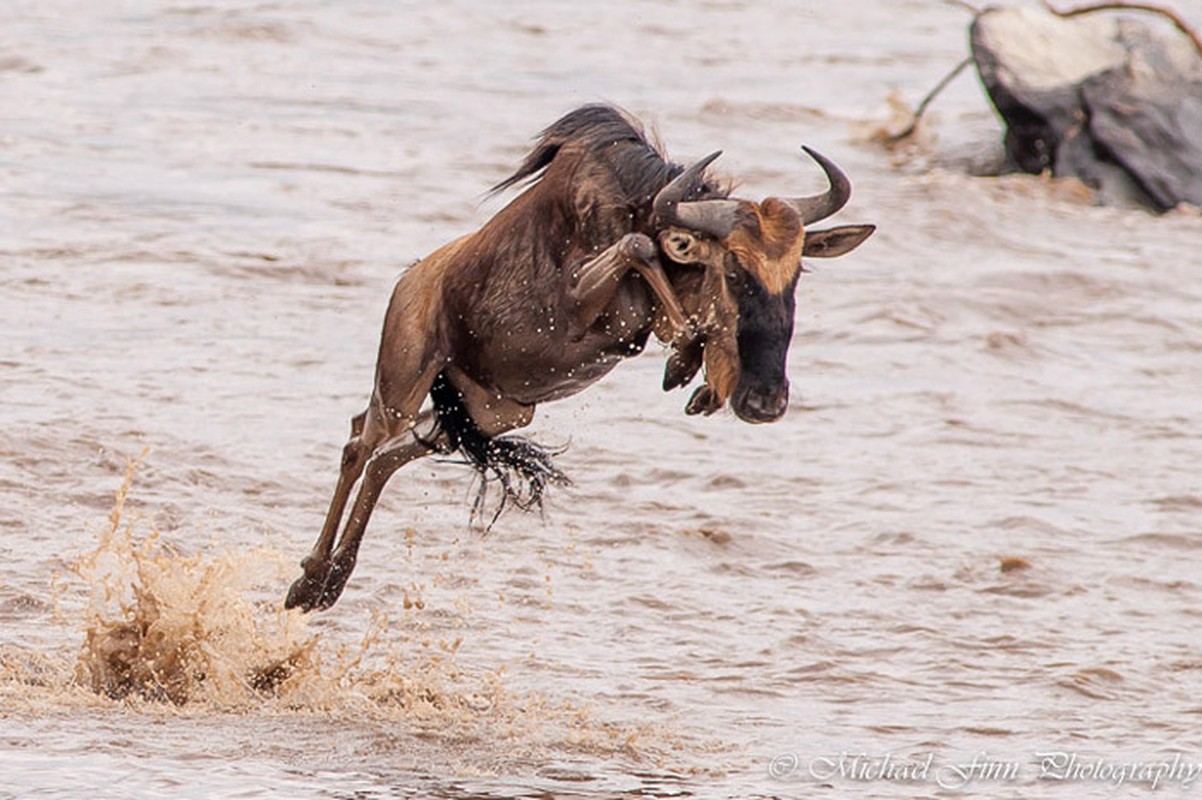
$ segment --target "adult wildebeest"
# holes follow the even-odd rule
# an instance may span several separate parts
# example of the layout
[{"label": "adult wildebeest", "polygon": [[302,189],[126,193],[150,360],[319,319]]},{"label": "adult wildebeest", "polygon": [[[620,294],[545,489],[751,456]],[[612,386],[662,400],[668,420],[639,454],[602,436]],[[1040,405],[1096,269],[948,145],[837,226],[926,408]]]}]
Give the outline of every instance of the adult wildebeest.
[{"label": "adult wildebeest", "polygon": [[[538,503],[547,481],[563,481],[546,450],[505,432],[529,424],[537,404],[575,394],[602,377],[622,359],[640,353],[652,332],[674,346],[664,377],[665,390],[688,384],[704,363],[705,381],[688,402],[687,413],[712,413],[729,401],[736,415],[749,422],[773,422],[785,412],[789,393],[784,364],[792,335],[796,286],[803,256],[834,257],[854,249],[875,230],[866,224],[809,232],[805,226],[838,212],[850,196],[850,182],[832,162],[807,149],[829,177],[828,192],[808,198],[769,198],[760,203],[730,198],[726,189],[703,175],[717,152],[684,169],[670,163],[647,141],[636,123],[612,107],[592,104],[573,111],[546,129],[517,172],[494,188],[498,191],[528,179],[532,185],[478,231],[451,242],[407,270],[395,286],[384,324],[372,396],[367,410],[355,417],[324,527],[288,595],[287,608],[326,609],[336,601],[352,571],[368,519],[387,480],[403,464],[431,453],[457,450],[488,479],[500,481],[505,496],[526,507]],[[353,485],[362,482],[337,548],[335,541]]]}]

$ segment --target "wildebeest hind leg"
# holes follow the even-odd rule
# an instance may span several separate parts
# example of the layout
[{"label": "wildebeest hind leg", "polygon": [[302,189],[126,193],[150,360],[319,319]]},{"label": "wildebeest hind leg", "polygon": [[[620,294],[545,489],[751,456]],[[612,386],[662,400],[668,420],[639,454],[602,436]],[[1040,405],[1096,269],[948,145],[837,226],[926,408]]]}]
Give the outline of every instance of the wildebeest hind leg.
[{"label": "wildebeest hind leg", "polygon": [[292,585],[285,602],[286,609],[305,604],[305,598],[319,594],[329,571],[329,559],[351,490],[362,474],[369,450],[362,437],[366,411],[353,418],[351,422],[351,436],[344,447],[339,476],[321,532],[310,553],[301,563],[304,574]]},{"label": "wildebeest hind leg", "polygon": [[[359,490],[337,548],[332,547],[333,535],[327,539],[325,530],[311,554],[303,561],[304,574],[291,587],[285,604],[286,608],[299,607],[306,611],[327,609],[336,602],[353,571],[361,541],[374,508],[385,485],[393,473],[406,463],[426,455],[439,445],[437,433],[434,441],[424,438],[417,429],[428,429],[433,414],[427,411],[420,415],[415,425],[380,445],[369,458],[361,458],[357,470],[363,474]],[[326,522],[336,530],[342,510],[337,504],[345,505],[350,486],[343,487],[341,478]]]},{"label": "wildebeest hind leg", "polygon": [[422,438],[412,429],[383,445],[371,456],[365,467],[362,481],[345,530],[336,548],[330,556],[330,568],[320,594],[316,599],[315,609],[328,608],[336,602],[353,570],[364,532],[382,490],[393,473],[406,464],[432,452],[432,443]]}]

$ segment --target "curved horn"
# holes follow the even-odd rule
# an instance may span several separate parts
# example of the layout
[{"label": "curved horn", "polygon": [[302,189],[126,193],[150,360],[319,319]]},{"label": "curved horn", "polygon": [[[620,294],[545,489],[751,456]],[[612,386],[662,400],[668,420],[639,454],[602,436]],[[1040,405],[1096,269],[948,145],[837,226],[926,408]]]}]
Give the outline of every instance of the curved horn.
[{"label": "curved horn", "polygon": [[719,157],[723,151],[716,151],[693,164],[657,193],[653,206],[654,212],[662,224],[675,225],[691,230],[706,233],[721,239],[727,237],[734,229],[739,202],[734,200],[710,200],[682,202],[684,196],[693,189],[699,176],[707,166]]},{"label": "curved horn", "polygon": [[822,167],[829,181],[831,187],[822,194],[809,197],[795,198],[781,198],[790,205],[800,214],[803,225],[808,225],[831,216],[841,209],[847,203],[851,193],[851,184],[846,175],[831,161],[813,149],[803,145],[802,149]]}]

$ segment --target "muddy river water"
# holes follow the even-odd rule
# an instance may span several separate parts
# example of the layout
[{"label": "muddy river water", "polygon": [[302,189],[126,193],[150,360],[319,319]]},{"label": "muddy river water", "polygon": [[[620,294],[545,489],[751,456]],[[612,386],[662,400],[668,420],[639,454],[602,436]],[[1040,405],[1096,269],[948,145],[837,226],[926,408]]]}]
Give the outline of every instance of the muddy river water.
[{"label": "muddy river water", "polygon": [[[962,76],[934,106],[917,141],[890,151],[871,137],[966,54],[966,10],[933,0],[814,2],[622,0],[602,4],[285,0],[263,3],[8,0],[0,19],[0,797],[1031,797],[1194,796],[1202,785],[1202,216],[1096,207],[1078,187],[1031,177],[978,177],[998,152],[999,128],[973,75]],[[840,219],[878,223],[879,233],[852,256],[814,264],[800,286],[788,416],[770,427],[682,414],[687,395],[659,390],[665,350],[654,344],[583,395],[540,408],[530,435],[568,448],[558,462],[575,483],[550,495],[544,516],[507,512],[487,535],[469,525],[472,473],[431,459],[398,472],[375,515],[352,583],[335,609],[306,617],[282,611],[282,597],[321,524],[350,417],[364,407],[388,291],[406,265],[493,215],[511,195],[487,200],[486,189],[513,171],[537,131],[574,105],[616,102],[653,127],[678,162],[717,150],[744,197],[818,192],[821,174],[796,149],[804,142],[834,157],[852,176],[856,193]],[[137,630],[148,635],[138,664],[124,657]]]}]

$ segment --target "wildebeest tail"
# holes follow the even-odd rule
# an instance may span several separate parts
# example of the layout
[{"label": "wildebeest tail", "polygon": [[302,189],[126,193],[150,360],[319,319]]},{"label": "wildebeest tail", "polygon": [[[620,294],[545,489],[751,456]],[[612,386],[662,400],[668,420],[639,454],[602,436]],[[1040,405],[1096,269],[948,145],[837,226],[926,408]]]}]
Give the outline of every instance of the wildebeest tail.
[{"label": "wildebeest tail", "polygon": [[542,508],[543,497],[548,484],[568,485],[571,481],[553,464],[553,457],[562,453],[563,449],[548,449],[520,436],[510,435],[492,437],[483,432],[472,419],[463,401],[462,394],[453,386],[444,373],[439,373],[430,391],[440,432],[446,435],[448,452],[458,451],[479,474],[481,481],[479,491],[473,505],[473,516],[482,513],[489,485],[497,482],[503,491],[500,502],[488,526],[494,523],[510,501],[524,511]]}]

